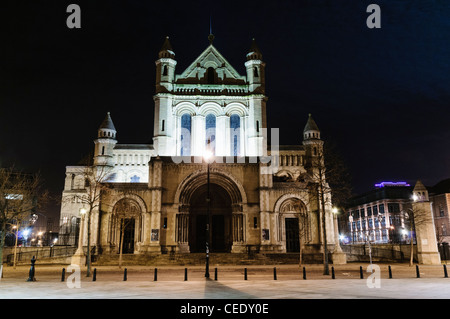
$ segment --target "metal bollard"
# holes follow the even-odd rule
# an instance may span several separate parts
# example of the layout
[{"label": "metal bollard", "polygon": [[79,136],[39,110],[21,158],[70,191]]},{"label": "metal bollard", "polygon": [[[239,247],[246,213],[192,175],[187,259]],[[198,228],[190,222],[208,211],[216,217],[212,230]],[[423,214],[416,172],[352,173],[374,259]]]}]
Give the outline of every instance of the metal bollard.
[{"label": "metal bollard", "polygon": [[219,269],[215,268],[214,276],[214,280],[217,281],[218,279],[218,270]]},{"label": "metal bollard", "polygon": [[304,266],[303,269],[303,279],[306,280],[306,270]]},{"label": "metal bollard", "polygon": [[124,274],[123,281],[127,281],[127,268],[124,269]]},{"label": "metal bollard", "polygon": [[389,273],[389,278],[392,279],[392,272],[390,264],[388,267]]},{"label": "metal bollard", "polygon": [[420,278],[420,274],[419,267],[420,266],[416,265],[416,277],[419,278]]},{"label": "metal bollard", "polygon": [[365,278],[363,276],[363,270],[361,265],[360,268],[360,279],[361,279]]},{"label": "metal bollard", "polygon": [[62,268],[62,270],[61,281],[64,282],[65,280],[65,268]]},{"label": "metal bollard", "polygon": [[444,278],[448,278],[448,276],[446,264],[443,265],[444,271]]},{"label": "metal bollard", "polygon": [[332,269],[332,279],[335,279],[335,273],[333,265],[331,271]]},{"label": "metal bollard", "polygon": [[94,269],[93,274],[93,280],[91,281],[96,281],[96,275],[97,271],[95,267]]},{"label": "metal bollard", "polygon": [[188,270],[189,269],[185,268],[184,275],[184,281],[187,281],[188,279]]},{"label": "metal bollard", "polygon": [[247,268],[244,268],[244,280],[247,280]]},{"label": "metal bollard", "polygon": [[277,273],[276,268],[275,266],[273,270],[274,280],[277,280]]},{"label": "metal bollard", "polygon": [[154,273],[154,281],[157,281],[157,268],[155,268]]},{"label": "metal bollard", "polygon": [[30,281],[36,281],[35,276],[35,265],[36,259],[34,255],[31,260],[31,265],[29,273],[29,278],[27,279],[28,283]]}]

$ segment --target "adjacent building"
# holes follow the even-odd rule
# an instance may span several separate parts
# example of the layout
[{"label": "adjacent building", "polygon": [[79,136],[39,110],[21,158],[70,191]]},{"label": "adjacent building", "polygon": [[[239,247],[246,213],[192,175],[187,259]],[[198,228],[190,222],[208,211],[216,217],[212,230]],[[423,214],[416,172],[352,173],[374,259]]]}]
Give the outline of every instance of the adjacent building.
[{"label": "adjacent building", "polygon": [[369,240],[376,243],[390,243],[409,242],[409,231],[411,227],[409,223],[408,214],[412,208],[412,201],[413,187],[404,182],[382,182],[375,185],[374,189],[366,193],[354,197],[349,201],[346,216],[347,227],[346,232],[346,242],[358,243],[362,243]]},{"label": "adjacent building", "polygon": [[450,199],[450,179],[446,179],[441,181],[434,186],[429,188],[430,199],[432,203],[432,208],[438,243],[448,245],[450,242],[450,219],[449,215]]}]

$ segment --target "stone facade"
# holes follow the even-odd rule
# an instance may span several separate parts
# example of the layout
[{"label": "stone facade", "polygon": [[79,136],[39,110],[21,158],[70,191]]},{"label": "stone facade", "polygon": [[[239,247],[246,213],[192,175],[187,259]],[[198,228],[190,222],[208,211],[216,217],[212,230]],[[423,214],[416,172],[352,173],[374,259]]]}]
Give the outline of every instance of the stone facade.
[{"label": "stone facade", "polygon": [[[106,254],[117,254],[123,242],[123,253],[148,254],[172,252],[185,253],[205,251],[206,227],[210,227],[209,238],[211,252],[241,253],[246,252],[298,252],[301,246],[304,254],[322,254],[324,240],[321,213],[325,212],[326,235],[328,251],[335,251],[336,233],[329,195],[325,195],[325,206],[322,210],[317,195],[314,160],[323,146],[318,128],[311,116],[307,120],[304,131],[298,133],[303,145],[287,146],[267,145],[266,105],[264,64],[261,53],[253,40],[246,64],[246,76],[239,75],[213,45],[210,37],[210,45],[185,71],[177,76],[175,54],[167,37],[156,62],[156,77],[155,112],[153,145],[121,144],[116,141],[116,131],[109,112],[100,126],[95,144],[93,173],[87,176],[84,167],[67,166],[63,198],[68,199],[61,209],[61,216],[80,216],[80,208],[86,208],[89,201],[83,200],[97,184],[100,190],[91,214],[90,245],[96,248],[95,253]],[[81,223],[80,244],[87,246],[86,216]],[[212,151],[212,159],[204,159],[205,151]]]}]

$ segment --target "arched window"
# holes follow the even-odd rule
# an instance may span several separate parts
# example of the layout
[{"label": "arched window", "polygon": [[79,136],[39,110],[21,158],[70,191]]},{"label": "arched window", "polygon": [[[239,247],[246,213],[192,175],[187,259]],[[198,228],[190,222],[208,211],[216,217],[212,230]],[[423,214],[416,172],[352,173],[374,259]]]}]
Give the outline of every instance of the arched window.
[{"label": "arched window", "polygon": [[216,125],[216,119],[215,115],[211,114],[207,114],[205,121],[205,123],[206,135],[205,133],[206,141],[205,139],[206,147],[213,153],[211,154],[215,154],[215,145]]},{"label": "arched window", "polygon": [[180,155],[183,156],[190,156],[191,154],[190,150],[191,148],[191,118],[190,114],[183,114],[181,118],[181,136]]},{"label": "arched window", "polygon": [[164,65],[163,70],[163,74],[161,75],[166,76],[168,75],[168,69],[167,65]]},{"label": "arched window", "polygon": [[240,156],[240,116],[236,114],[234,114],[230,116],[230,124],[231,140],[230,138],[231,144],[231,154],[234,156]]},{"label": "arched window", "polygon": [[258,71],[257,67],[254,67],[254,77],[258,77],[259,75],[258,76]]},{"label": "arched window", "polygon": [[133,183],[139,183],[140,181],[140,177],[136,175],[130,177],[130,182]]},{"label": "arched window", "polygon": [[214,84],[216,83],[215,78],[215,71],[213,67],[209,67],[207,70],[207,84]]}]

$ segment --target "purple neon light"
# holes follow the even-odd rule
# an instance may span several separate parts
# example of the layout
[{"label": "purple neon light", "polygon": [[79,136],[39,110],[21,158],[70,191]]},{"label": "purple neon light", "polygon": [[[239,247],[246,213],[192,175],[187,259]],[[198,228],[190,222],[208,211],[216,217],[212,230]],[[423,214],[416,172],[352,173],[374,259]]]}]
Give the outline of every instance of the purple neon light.
[{"label": "purple neon light", "polygon": [[411,185],[405,182],[382,182],[374,185],[376,186],[374,187],[382,188],[380,187],[393,186],[400,186],[407,187]]}]

